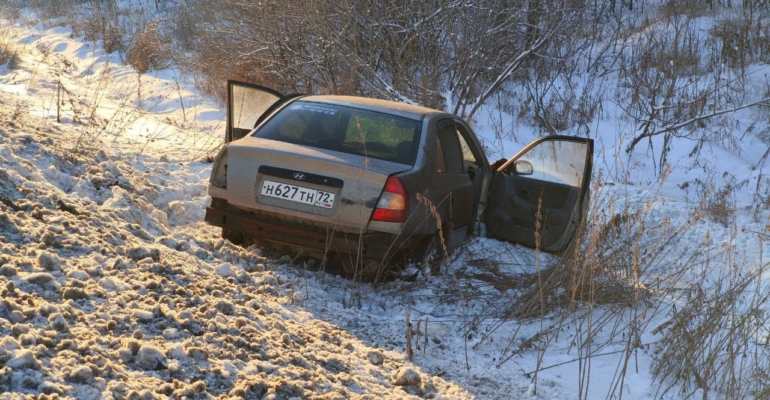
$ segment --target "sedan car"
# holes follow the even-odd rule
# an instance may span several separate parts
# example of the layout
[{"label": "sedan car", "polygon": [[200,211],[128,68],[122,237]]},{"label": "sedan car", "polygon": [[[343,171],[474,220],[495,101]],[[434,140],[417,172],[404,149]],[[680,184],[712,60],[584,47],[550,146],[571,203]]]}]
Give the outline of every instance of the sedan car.
[{"label": "sedan car", "polygon": [[592,167],[593,143],[591,139],[553,135],[535,141],[510,158],[492,168],[474,131],[457,115],[409,104],[360,97],[315,95],[283,96],[269,88],[229,80],[225,142],[213,165],[209,191],[212,201],[206,212],[205,221],[222,228],[223,236],[237,243],[246,240],[301,249],[318,257],[338,257],[355,271],[402,264],[410,260],[423,261],[429,256],[453,250],[475,233],[557,253],[569,245],[585,213]]}]

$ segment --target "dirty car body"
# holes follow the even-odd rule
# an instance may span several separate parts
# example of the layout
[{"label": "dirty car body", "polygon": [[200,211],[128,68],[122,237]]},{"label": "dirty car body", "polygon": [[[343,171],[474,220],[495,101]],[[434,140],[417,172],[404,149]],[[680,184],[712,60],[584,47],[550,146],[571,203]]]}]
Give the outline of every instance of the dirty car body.
[{"label": "dirty car body", "polygon": [[460,117],[449,113],[396,102],[349,96],[285,96],[264,87],[231,81],[228,85],[228,104],[226,142],[213,166],[209,189],[212,202],[206,213],[206,222],[223,228],[223,236],[235,241],[250,239],[303,249],[316,255],[339,256],[353,266],[372,261],[394,264],[425,255],[435,243],[445,243],[450,250],[459,245],[485,224],[485,235],[551,251],[564,250],[584,216],[590,177],[593,143],[590,139],[558,136],[543,138],[529,145],[498,168],[492,169],[474,132]]}]

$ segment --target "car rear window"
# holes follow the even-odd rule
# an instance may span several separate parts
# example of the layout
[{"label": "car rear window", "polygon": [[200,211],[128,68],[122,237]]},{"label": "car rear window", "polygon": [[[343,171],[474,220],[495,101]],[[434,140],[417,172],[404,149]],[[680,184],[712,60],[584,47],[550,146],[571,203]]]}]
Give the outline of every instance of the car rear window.
[{"label": "car rear window", "polygon": [[389,114],[348,107],[302,101],[296,101],[280,111],[257,130],[253,136],[287,142],[406,164],[413,165],[416,152],[421,124],[417,121]]}]

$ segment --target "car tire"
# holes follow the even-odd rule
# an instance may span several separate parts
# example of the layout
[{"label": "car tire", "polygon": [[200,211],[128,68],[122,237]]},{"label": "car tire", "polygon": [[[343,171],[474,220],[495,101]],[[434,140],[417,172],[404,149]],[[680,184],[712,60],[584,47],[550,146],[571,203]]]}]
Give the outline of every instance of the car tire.
[{"label": "car tire", "polygon": [[244,241],[244,235],[240,233],[233,231],[229,229],[223,228],[222,231],[222,235],[221,235],[223,239],[227,240],[236,245],[242,245]]}]

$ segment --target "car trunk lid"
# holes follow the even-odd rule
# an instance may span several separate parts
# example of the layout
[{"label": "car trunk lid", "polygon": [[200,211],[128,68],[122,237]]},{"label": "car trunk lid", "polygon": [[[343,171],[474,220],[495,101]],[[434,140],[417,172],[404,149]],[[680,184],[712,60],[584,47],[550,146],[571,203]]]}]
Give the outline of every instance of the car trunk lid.
[{"label": "car trunk lid", "polygon": [[355,232],[365,231],[374,208],[389,175],[411,169],[409,165],[330,150],[253,137],[249,137],[229,144],[228,181],[228,203],[245,208],[263,210],[289,216],[293,216],[329,224],[342,231]]}]

